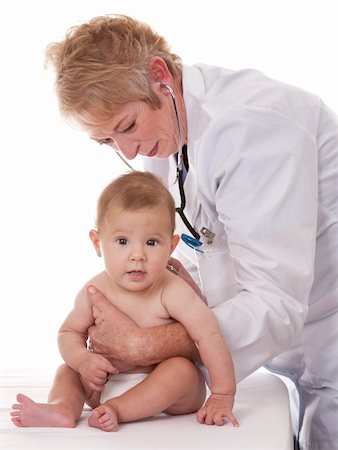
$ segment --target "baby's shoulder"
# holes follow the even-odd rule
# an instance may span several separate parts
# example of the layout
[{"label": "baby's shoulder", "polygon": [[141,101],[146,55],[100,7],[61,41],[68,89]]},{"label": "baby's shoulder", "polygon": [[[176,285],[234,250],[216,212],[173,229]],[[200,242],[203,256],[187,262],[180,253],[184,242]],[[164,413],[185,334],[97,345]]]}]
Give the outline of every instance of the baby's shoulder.
[{"label": "baby's shoulder", "polygon": [[82,299],[83,300],[88,298],[87,291],[87,290],[89,286],[93,286],[102,292],[105,292],[107,284],[106,279],[106,274],[104,271],[95,275],[91,278],[82,286],[77,295],[78,300]]},{"label": "baby's shoulder", "polygon": [[169,271],[166,271],[169,273],[166,273],[163,285],[162,292],[165,297],[171,297],[176,294],[190,295],[194,295],[194,291],[190,285],[180,276]]}]

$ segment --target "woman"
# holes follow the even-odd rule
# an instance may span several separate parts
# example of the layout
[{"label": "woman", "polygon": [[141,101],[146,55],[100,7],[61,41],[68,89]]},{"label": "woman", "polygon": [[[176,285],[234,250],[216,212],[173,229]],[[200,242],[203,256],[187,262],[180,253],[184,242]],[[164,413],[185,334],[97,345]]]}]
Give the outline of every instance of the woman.
[{"label": "woman", "polygon": [[[49,45],[46,58],[53,63],[57,73],[56,88],[62,114],[79,125],[91,138],[115,148],[130,160],[139,155],[145,156],[145,168],[160,175],[175,197],[181,218],[177,225],[182,238],[177,255],[191,276],[191,280],[178,261],[172,262],[190,282],[199,284],[208,303],[218,320],[233,357],[237,382],[263,365],[292,378],[300,394],[299,439],[301,449],[338,449],[338,432],[336,427],[338,364],[336,355],[338,327],[338,209],[337,204],[338,168],[338,129],[336,117],[316,96],[273,80],[254,70],[235,71],[199,64],[192,67],[184,66],[176,55],[172,54],[166,41],[146,25],[125,16],[105,16],[71,29],[64,41]],[[194,346],[179,323],[143,330],[111,307],[97,291],[93,300],[102,312],[102,323],[90,331],[93,349],[129,364],[147,365],[175,355],[197,358]],[[178,167],[180,171],[179,182],[175,182]]]}]

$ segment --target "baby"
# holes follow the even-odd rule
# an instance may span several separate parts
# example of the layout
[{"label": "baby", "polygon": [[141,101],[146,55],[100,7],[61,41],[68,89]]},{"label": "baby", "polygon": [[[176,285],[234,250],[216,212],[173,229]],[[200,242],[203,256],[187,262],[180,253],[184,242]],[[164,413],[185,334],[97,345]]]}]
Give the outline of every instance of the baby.
[{"label": "baby", "polygon": [[[168,260],[179,241],[179,236],[175,235],[175,204],[169,192],[153,174],[141,172],[131,172],[118,178],[106,187],[99,198],[96,221],[96,229],[90,231],[90,237],[98,256],[104,258],[105,270],[93,277],[80,291],[71,310],[59,330],[59,348],[65,364],[59,369],[46,404],[36,403],[25,395],[19,394],[11,412],[12,420],[16,426],[74,427],[80,417],[85,402],[94,409],[88,419],[89,425],[107,431],[116,431],[119,424],[149,417],[162,412],[169,414],[184,414],[196,412],[199,423],[223,425],[226,419],[238,427],[238,423],[232,411],[236,386],[232,360],[215,317],[204,302],[183,279],[167,269]],[[94,286],[104,294],[108,300],[141,327],[151,327],[178,321],[184,326],[198,348],[202,361],[208,370],[211,382],[211,394],[204,405],[206,392],[204,379],[193,362],[183,357],[174,357],[149,367],[137,367],[122,374],[103,356],[87,349],[88,329],[98,317],[97,311],[91,306],[86,293],[88,285]]]}]

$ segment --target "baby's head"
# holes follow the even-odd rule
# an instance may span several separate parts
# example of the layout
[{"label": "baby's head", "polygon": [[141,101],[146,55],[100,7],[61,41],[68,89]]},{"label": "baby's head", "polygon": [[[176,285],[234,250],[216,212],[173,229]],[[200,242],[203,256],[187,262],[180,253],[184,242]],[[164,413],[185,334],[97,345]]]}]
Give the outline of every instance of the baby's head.
[{"label": "baby's head", "polygon": [[114,283],[126,290],[139,292],[157,284],[165,273],[169,258],[179,242],[179,235],[174,235],[175,223],[175,205],[172,196],[157,177],[149,173],[139,172],[131,172],[116,179],[106,187],[99,198],[98,203],[96,225],[98,229],[90,231],[90,237],[98,256],[103,256],[107,274]]},{"label": "baby's head", "polygon": [[106,219],[111,208],[117,209],[123,211],[133,211],[143,209],[158,207],[163,207],[169,214],[169,224],[172,235],[175,229],[175,203],[170,193],[162,183],[158,177],[148,172],[134,171],[122,175],[115,179],[104,189],[99,198],[97,206],[96,225],[98,232],[102,227]]}]

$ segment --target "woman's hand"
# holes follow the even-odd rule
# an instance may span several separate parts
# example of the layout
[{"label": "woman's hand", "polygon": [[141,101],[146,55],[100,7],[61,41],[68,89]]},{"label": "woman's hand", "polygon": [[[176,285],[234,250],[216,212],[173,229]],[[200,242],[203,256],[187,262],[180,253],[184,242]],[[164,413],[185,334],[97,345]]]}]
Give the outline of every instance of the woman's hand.
[{"label": "woman's hand", "polygon": [[95,325],[89,328],[88,332],[90,340],[90,351],[103,355],[120,371],[127,371],[137,366],[133,360],[133,347],[132,343],[136,341],[139,335],[139,327],[128,317],[106,299],[104,295],[93,286],[90,286],[86,289],[94,311]]},{"label": "woman's hand", "polygon": [[93,286],[87,287],[87,294],[95,312],[95,325],[89,328],[88,333],[90,340],[90,348],[93,352],[98,353],[106,357],[112,364],[116,368],[121,372],[130,370],[137,366],[149,366],[175,356],[181,356],[195,361],[200,359],[198,351],[194,343],[183,326],[179,322],[148,328],[141,328],[106,299],[103,294]]}]

